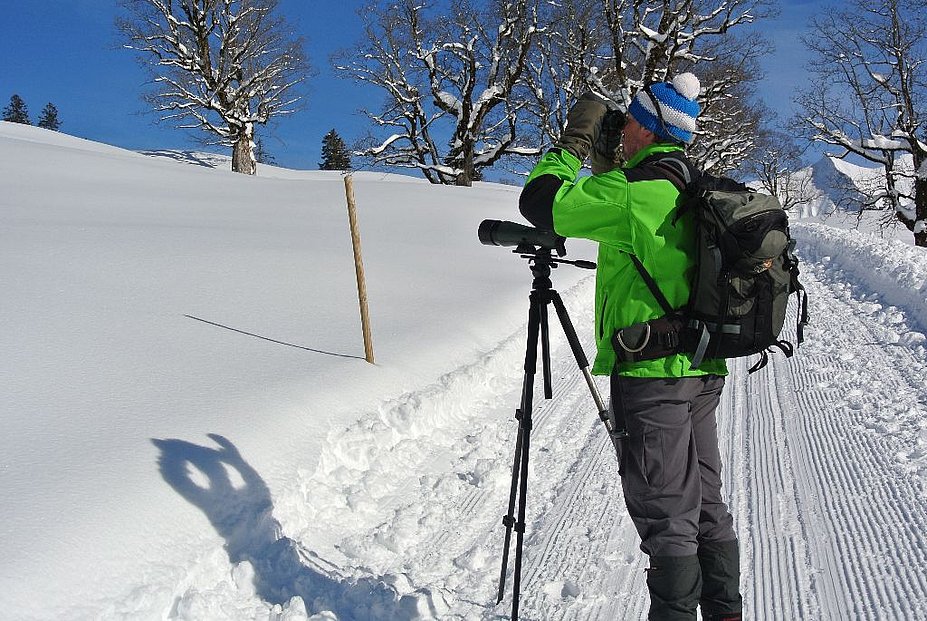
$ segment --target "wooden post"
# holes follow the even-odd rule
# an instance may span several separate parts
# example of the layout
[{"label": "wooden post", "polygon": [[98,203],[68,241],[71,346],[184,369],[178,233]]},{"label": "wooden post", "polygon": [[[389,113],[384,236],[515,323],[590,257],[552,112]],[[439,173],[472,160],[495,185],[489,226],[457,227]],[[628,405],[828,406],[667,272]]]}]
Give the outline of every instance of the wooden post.
[{"label": "wooden post", "polygon": [[353,187],[353,179],[351,174],[346,174],[344,180],[354,258],[362,327],[365,353],[365,358],[368,363],[374,364],[374,357],[369,319],[366,288],[363,264],[362,260],[360,236],[357,224],[356,209]]}]

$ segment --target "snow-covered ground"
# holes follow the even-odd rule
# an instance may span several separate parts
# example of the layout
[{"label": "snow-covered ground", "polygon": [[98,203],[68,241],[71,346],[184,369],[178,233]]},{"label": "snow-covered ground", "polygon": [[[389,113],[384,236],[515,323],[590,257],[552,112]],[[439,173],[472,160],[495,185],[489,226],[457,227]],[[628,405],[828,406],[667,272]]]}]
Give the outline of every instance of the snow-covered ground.
[{"label": "snow-covered ground", "polygon": [[[0,619],[494,619],[507,617],[511,601],[495,602],[523,360],[530,271],[506,249],[480,246],[475,233],[482,218],[516,219],[517,188],[486,184],[470,189],[438,187],[407,177],[369,173],[354,174],[377,365],[364,362],[342,176],[262,167],[258,179],[188,163],[194,153],[155,158],[30,127],[0,123],[0,283],[3,289],[0,371]],[[813,321],[799,354],[749,377],[740,360],[733,367],[719,417],[727,487],[745,554],[743,589],[750,619],[927,619],[927,253],[922,249],[817,223],[796,223]],[[584,382],[554,320],[552,335],[553,399],[536,401],[522,600],[525,619],[644,619],[647,607],[642,556],[624,508],[614,462]],[[552,275],[590,354],[592,274],[563,266]],[[571,240],[571,257],[594,258],[592,245]]]},{"label": "snow-covered ground", "polygon": [[[896,237],[910,241],[913,235],[887,212],[859,212],[858,205],[869,197],[881,193],[884,182],[884,168],[868,162],[862,165],[830,155],[825,155],[812,165],[794,172],[785,182],[791,184],[791,198],[804,197],[805,201],[792,208],[793,217],[823,221],[838,228],[851,228],[883,237]],[[913,160],[909,154],[898,158],[897,169],[913,172]],[[904,193],[913,194],[912,178],[900,178],[898,182],[898,189]],[[913,218],[913,200],[902,198],[901,207]]]}]

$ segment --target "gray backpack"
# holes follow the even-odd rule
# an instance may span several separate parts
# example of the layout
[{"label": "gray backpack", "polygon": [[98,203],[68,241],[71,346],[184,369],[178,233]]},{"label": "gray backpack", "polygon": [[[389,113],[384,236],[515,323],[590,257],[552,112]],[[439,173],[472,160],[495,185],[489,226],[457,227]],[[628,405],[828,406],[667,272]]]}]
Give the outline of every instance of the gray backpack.
[{"label": "gray backpack", "polygon": [[[656,164],[667,171],[667,176],[683,193],[675,221],[690,212],[696,220],[696,273],[687,305],[681,309],[672,309],[656,283],[636,256],[631,255],[632,261],[665,312],[665,317],[616,332],[614,340],[616,352],[621,360],[642,360],[678,352],[692,353],[692,369],[708,358],[733,358],[760,353],[761,359],[750,369],[751,373],[767,365],[769,352],[774,347],[791,357],[793,344],[779,338],[784,324],[789,295],[798,294],[797,345],[803,341],[803,330],[808,321],[807,294],[798,280],[798,261],[794,253],[795,243],[789,233],[787,215],[777,198],[756,192],[731,179],[702,175],[695,182],[685,183],[673,161],[663,160]],[[628,342],[639,345],[643,343],[645,347],[629,347]]]}]

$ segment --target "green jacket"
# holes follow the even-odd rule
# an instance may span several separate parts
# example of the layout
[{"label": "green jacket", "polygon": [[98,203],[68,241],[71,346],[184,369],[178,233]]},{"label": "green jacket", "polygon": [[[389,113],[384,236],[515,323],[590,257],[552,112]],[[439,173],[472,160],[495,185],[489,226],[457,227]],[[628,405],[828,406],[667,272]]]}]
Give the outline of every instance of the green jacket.
[{"label": "green jacket", "polygon": [[[635,254],[655,280],[673,308],[681,308],[688,301],[694,269],[694,224],[690,215],[673,224],[679,190],[646,160],[659,159],[659,155],[683,151],[679,146],[655,143],[640,151],[624,167],[601,174],[576,178],[582,162],[565,150],[555,149],[545,154],[529,176],[526,192],[535,180],[553,190],[552,221],[555,232],[565,237],[587,238],[599,243],[596,279],[595,310],[597,354],[592,372],[598,375],[609,375],[615,367],[616,359],[611,342],[613,331],[665,315],[627,253]],[[728,373],[724,359],[705,360],[696,371],[691,368],[689,354],[677,354],[655,360],[620,364],[618,370],[623,376],[668,378]]]}]

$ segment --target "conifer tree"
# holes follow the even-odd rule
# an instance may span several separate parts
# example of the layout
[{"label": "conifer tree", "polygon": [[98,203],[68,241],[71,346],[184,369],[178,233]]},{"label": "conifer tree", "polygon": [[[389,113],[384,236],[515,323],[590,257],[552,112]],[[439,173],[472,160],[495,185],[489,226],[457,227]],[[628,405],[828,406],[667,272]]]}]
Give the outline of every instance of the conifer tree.
[{"label": "conifer tree", "polygon": [[50,102],[45,106],[37,123],[37,126],[43,128],[55,131],[59,130],[61,123],[58,117],[58,113],[57,108]]},{"label": "conifer tree", "polygon": [[265,147],[263,140],[260,136],[255,136],[255,149],[254,151],[255,159],[258,163],[272,165],[276,165],[276,161],[274,157]]},{"label": "conifer tree", "polygon": [[10,100],[10,104],[3,109],[3,121],[26,124],[31,124],[25,102],[17,94],[13,94]]},{"label": "conifer tree", "polygon": [[347,170],[351,168],[351,161],[349,152],[343,140],[333,128],[332,130],[325,135],[322,142],[322,154],[323,160],[319,165],[320,170]]}]

